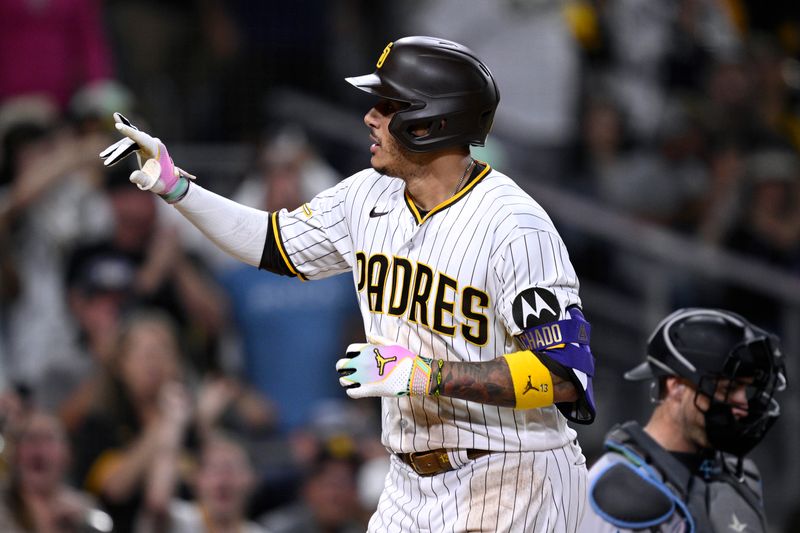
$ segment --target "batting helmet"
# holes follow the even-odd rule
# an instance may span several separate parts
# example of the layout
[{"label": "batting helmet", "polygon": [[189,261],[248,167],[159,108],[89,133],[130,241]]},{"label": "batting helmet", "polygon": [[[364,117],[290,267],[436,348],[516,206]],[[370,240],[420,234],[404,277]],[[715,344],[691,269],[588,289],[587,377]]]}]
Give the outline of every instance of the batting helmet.
[{"label": "batting helmet", "polygon": [[[372,74],[346,78],[349,83],[361,90],[379,97],[408,104],[396,113],[389,124],[389,131],[406,148],[415,152],[426,152],[459,145],[472,145],[483,146],[490,130],[499,100],[496,84],[488,68],[467,47],[451,41],[431,37],[414,36],[403,38],[388,44],[383,51]],[[411,131],[422,127],[428,129],[424,135],[418,136]]]},{"label": "batting helmet", "polygon": [[[707,436],[711,445],[720,450],[740,455],[745,454],[760,441],[781,411],[773,394],[785,388],[786,382],[783,358],[777,337],[754,325],[738,314],[728,311],[716,309],[689,308],[678,310],[662,320],[649,339],[646,361],[624,375],[627,380],[640,380],[668,376],[680,376],[692,382],[699,392],[710,398],[711,404],[705,415]],[[734,417],[729,403],[716,397],[720,391],[720,380],[725,380],[729,385],[741,379],[747,384],[748,411],[746,416],[740,419]]]}]

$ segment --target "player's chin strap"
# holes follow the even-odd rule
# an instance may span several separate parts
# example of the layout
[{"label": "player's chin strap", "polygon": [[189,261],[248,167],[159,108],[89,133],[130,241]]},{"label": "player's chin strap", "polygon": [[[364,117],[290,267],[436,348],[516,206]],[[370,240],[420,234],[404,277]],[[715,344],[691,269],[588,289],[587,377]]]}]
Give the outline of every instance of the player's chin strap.
[{"label": "player's chin strap", "polygon": [[596,413],[592,381],[595,371],[595,361],[589,346],[590,341],[591,327],[584,317],[580,308],[574,306],[567,309],[567,319],[536,326],[524,330],[517,338],[524,348],[533,351],[551,372],[572,382],[579,394],[578,401],[555,404],[565,417],[574,422],[582,424],[590,424],[594,421]]}]

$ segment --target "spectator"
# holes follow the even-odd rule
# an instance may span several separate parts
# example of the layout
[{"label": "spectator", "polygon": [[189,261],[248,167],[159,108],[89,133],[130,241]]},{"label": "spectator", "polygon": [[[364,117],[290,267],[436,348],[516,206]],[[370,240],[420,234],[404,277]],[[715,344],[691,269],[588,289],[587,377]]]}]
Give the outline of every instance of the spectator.
[{"label": "spectator", "polygon": [[220,430],[234,436],[249,452],[256,452],[264,441],[274,436],[277,414],[274,406],[268,402],[256,390],[234,377],[221,374],[209,374],[196,386],[196,402],[195,423],[201,437],[205,438]]},{"label": "spectator", "polygon": [[[377,493],[371,491],[375,486],[364,486],[365,491],[363,497],[375,505],[364,508],[374,509],[386,475],[388,471],[388,457],[380,439],[380,411],[378,405],[366,403],[349,402],[345,399],[318,400],[312,407],[307,424],[294,430],[288,437],[279,434],[277,439],[262,443],[255,458],[257,469],[261,474],[250,504],[249,515],[258,516],[287,505],[296,500],[306,473],[326,449],[335,450],[337,454],[347,455],[354,453],[364,460],[376,460],[367,483],[381,477]],[[385,468],[380,472],[381,461]]]},{"label": "spectator", "polygon": [[[213,438],[221,432],[235,440],[252,462],[249,466],[255,478],[264,489],[259,491],[259,497],[251,498],[248,503],[275,505],[275,501],[281,502],[290,497],[294,484],[285,479],[286,473],[296,473],[290,466],[290,455],[286,439],[276,431],[278,414],[274,405],[267,401],[259,392],[237,378],[220,374],[212,374],[205,377],[196,387],[194,426],[202,442]],[[248,508],[248,516],[254,516],[253,505]],[[279,498],[274,497],[276,493],[280,494]]]},{"label": "spectator", "polygon": [[760,141],[760,134],[757,130],[755,81],[751,66],[743,58],[738,60],[722,62],[714,65],[708,70],[705,91],[697,95],[700,112],[704,126],[713,139],[732,139],[745,145],[754,145]]},{"label": "spectator", "polygon": [[8,448],[7,444],[9,436],[18,432],[20,426],[32,409],[30,399],[24,388],[16,387],[10,387],[6,384],[0,394],[0,479],[4,479],[8,478],[10,469]]},{"label": "spectator", "polygon": [[257,524],[247,521],[245,514],[247,500],[254,486],[255,479],[250,461],[245,450],[235,440],[216,433],[207,439],[202,447],[198,469],[194,477],[195,502],[173,500],[170,506],[170,522],[169,533],[197,533],[201,532],[228,533],[240,532],[245,533],[266,533],[266,530]]},{"label": "spectator", "polygon": [[306,474],[301,488],[299,501],[266,514],[260,521],[272,533],[352,533],[365,530],[366,523],[361,521],[365,513],[359,506],[357,482],[359,462],[351,446],[343,445],[343,441],[335,441],[323,448],[314,460]]},{"label": "spectator", "polygon": [[706,92],[698,103],[706,126],[716,137],[735,138],[747,145],[758,147],[767,144],[784,144],[800,150],[800,116],[797,109],[797,78],[795,62],[772,39],[756,35],[746,42],[747,54],[743,57],[713,65],[707,72]]},{"label": "spectator", "polygon": [[[765,148],[752,153],[748,160],[748,177],[743,197],[747,199],[744,211],[730,233],[726,243],[729,248],[780,268],[790,270],[800,268],[800,160],[794,151],[783,148]],[[730,287],[725,296],[725,303],[735,311],[748,314],[769,327],[777,330],[781,327],[778,318],[778,308],[773,298],[743,287]]]},{"label": "spectator", "polygon": [[288,455],[285,451],[287,441],[276,431],[278,414],[274,405],[250,385],[233,376],[217,374],[207,376],[198,385],[195,392],[195,426],[201,439],[206,439],[221,431],[235,439],[253,460],[252,468],[256,476],[260,479],[277,463]]},{"label": "spectator", "polygon": [[705,137],[682,103],[676,100],[670,104],[670,112],[661,125],[657,144],[651,147],[629,143],[624,116],[616,100],[590,98],[587,104],[584,138],[585,162],[583,171],[591,189],[608,205],[640,220],[678,228],[686,223],[685,218],[690,220],[695,212],[692,208],[705,191],[707,179],[705,169],[700,158],[705,144]]},{"label": "spectator", "polygon": [[6,102],[0,109],[0,137],[2,141],[0,180],[0,234],[4,236],[3,254],[5,258],[4,287],[8,292],[4,296],[8,356],[7,371],[11,380],[35,386],[42,370],[54,355],[54,347],[69,346],[73,333],[65,306],[63,271],[66,252],[79,237],[86,239],[97,238],[109,224],[104,196],[97,190],[104,170],[97,157],[97,150],[107,139],[103,131],[79,132],[76,128],[62,124],[57,110],[45,99],[25,98]]},{"label": "spectator", "polygon": [[777,42],[764,38],[753,38],[750,44],[751,60],[749,66],[754,78],[754,98],[752,99],[755,109],[758,133],[762,136],[762,140],[784,143],[791,146],[796,150],[800,150],[800,113],[797,107],[798,86],[797,88],[796,61],[780,48]]},{"label": "spectator", "polygon": [[[342,400],[328,400],[317,404],[312,415],[310,424],[305,430],[294,434],[290,442],[297,465],[310,465],[326,448],[345,456],[353,447],[361,460],[357,476],[357,488],[360,507],[366,512],[377,508],[380,496],[383,490],[386,477],[389,472],[390,458],[380,439],[380,406]],[[368,521],[369,516],[365,515],[363,520]]]},{"label": "spectator", "polygon": [[209,128],[206,122],[193,130],[191,124],[210,113],[204,104],[216,105],[220,93],[209,96],[209,88],[205,82],[219,70],[215,55],[216,40],[225,41],[224,32],[213,29],[225,26],[226,19],[224,11],[217,8],[220,0],[112,0],[104,3],[105,19],[119,66],[119,77],[136,93],[143,114],[153,118],[154,124],[172,138],[186,138],[201,132],[216,131],[221,128]]},{"label": "spectator", "polygon": [[117,351],[110,367],[110,373],[93,409],[74,436],[76,453],[76,480],[98,497],[114,520],[115,532],[134,532],[136,518],[141,511],[154,523],[162,524],[166,519],[169,502],[181,477],[180,473],[192,408],[187,391],[180,381],[182,372],[176,332],[171,320],[165,314],[152,311],[131,316],[122,330]]},{"label": "spectator", "polygon": [[[705,181],[705,170],[698,158],[699,145],[698,132],[679,108],[674,118],[663,131],[660,150],[633,142],[628,123],[620,105],[611,97],[599,90],[585,101],[582,137],[571,187],[604,203],[608,207],[634,219],[656,224],[679,226],[684,217],[691,219],[689,207],[698,201]],[[642,289],[638,272],[643,268],[638,259],[609,252],[606,246],[597,239],[571,235],[572,253],[582,265],[580,269],[588,277],[626,291]]]},{"label": "spectator", "polygon": [[78,344],[61,357],[55,357],[47,364],[36,390],[37,401],[47,408],[57,409],[68,430],[73,431],[80,424],[90,408],[93,400],[92,394],[99,386],[114,355],[119,334],[120,325],[126,305],[130,304],[133,294],[134,272],[129,264],[120,258],[98,256],[82,263],[79,270],[68,280],[68,304],[78,328]]},{"label": "spectator", "polygon": [[367,403],[349,402],[344,399],[332,399],[319,402],[314,406],[308,424],[301,430],[292,435],[292,450],[296,463],[302,467],[312,464],[314,460],[325,448],[333,443],[343,443],[342,449],[349,450],[353,445],[358,456],[366,460],[377,455],[386,459],[386,450],[380,440],[380,410],[378,405]]},{"label": "spectator", "polygon": [[334,185],[340,178],[336,171],[319,155],[303,130],[298,126],[289,124],[280,127],[268,135],[263,145],[258,152],[254,172],[247,176],[233,196],[234,200],[250,207],[263,208],[287,205],[300,205],[303,200]]},{"label": "spectator", "polygon": [[3,488],[0,503],[0,530],[6,533],[36,532],[41,533],[61,533],[85,531],[111,531],[111,521],[108,515],[96,509],[94,504],[88,496],[68,486],[64,479],[70,460],[70,453],[65,432],[56,418],[42,411],[32,411],[9,441],[11,470],[9,484]]},{"label": "spectator", "polygon": [[728,243],[732,248],[761,258],[777,266],[790,267],[796,264],[800,250],[800,160],[794,152],[788,149],[777,148],[773,149],[763,149],[753,153],[749,159],[749,201],[742,219]]},{"label": "spectator", "polygon": [[731,231],[732,227],[740,213],[744,199],[743,188],[746,177],[745,172],[746,168],[744,148],[734,141],[725,140],[720,142],[709,151],[709,168],[710,186],[705,197],[696,229],[699,236],[704,241],[714,245],[721,245]]},{"label": "spectator", "polygon": [[159,226],[154,199],[137,195],[125,178],[115,176],[109,182],[109,198],[113,220],[111,235],[102,240],[82,243],[73,250],[68,263],[67,278],[72,279],[85,268],[86,263],[99,260],[124,262],[134,274],[132,297],[140,304],[159,308],[169,313],[180,326],[181,340],[185,344],[188,358],[199,373],[217,368],[216,353],[216,340],[224,321],[226,307],[224,295],[198,261],[186,254],[173,228]]},{"label": "spectator", "polygon": [[108,117],[116,110],[123,109],[133,114],[134,104],[134,97],[130,90],[117,81],[109,80],[95,82],[82,86],[71,98],[66,114],[69,119],[76,124],[80,132],[102,131],[114,127]]},{"label": "spectator", "polygon": [[617,100],[622,104],[636,138],[646,142],[654,140],[662,127],[664,114],[675,89],[696,91],[700,76],[709,65],[722,61],[729,62],[741,52],[740,38],[728,14],[719,3],[711,0],[677,0],[654,3],[638,0],[612,0],[605,3],[602,10],[603,25],[607,31],[609,63],[602,68]]},{"label": "spectator", "polygon": [[97,0],[55,0],[43,2],[33,2],[26,0],[7,0],[0,3],[0,103],[12,97],[30,94],[43,94],[56,103],[61,110],[65,109],[72,94],[81,86],[94,81],[111,79],[112,71],[110,52],[104,36],[101,24],[101,3]]}]

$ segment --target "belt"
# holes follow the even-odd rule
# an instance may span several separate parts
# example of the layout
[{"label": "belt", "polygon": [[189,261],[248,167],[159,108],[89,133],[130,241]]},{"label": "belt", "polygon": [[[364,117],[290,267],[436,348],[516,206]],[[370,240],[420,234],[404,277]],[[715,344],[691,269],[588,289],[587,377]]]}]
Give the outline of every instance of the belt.
[{"label": "belt", "polygon": [[[409,466],[420,476],[424,477],[431,476],[454,470],[455,468],[450,462],[447,449],[439,449],[419,452],[403,453],[394,454],[403,462]],[[488,450],[466,449],[467,459],[473,460],[492,453]]]}]

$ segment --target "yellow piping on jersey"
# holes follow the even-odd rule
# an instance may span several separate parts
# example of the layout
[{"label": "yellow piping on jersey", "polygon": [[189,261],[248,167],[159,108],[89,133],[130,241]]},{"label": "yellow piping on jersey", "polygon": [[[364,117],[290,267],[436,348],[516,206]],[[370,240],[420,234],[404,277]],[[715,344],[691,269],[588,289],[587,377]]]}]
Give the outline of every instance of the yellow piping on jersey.
[{"label": "yellow piping on jersey", "polygon": [[410,196],[406,188],[405,198],[408,205],[418,224],[422,224],[426,220],[436,213],[446,208],[456,202],[465,195],[490,172],[491,168],[486,162],[476,160],[477,163],[485,165],[485,167],[475,179],[470,180],[462,190],[435,207],[423,218]]},{"label": "yellow piping on jersey", "polygon": [[272,226],[275,237],[275,241],[281,256],[283,259],[288,269],[300,279],[305,282],[307,279],[304,275],[297,271],[290,261],[285,251],[281,236],[278,228],[277,219],[278,211],[272,213]]}]

